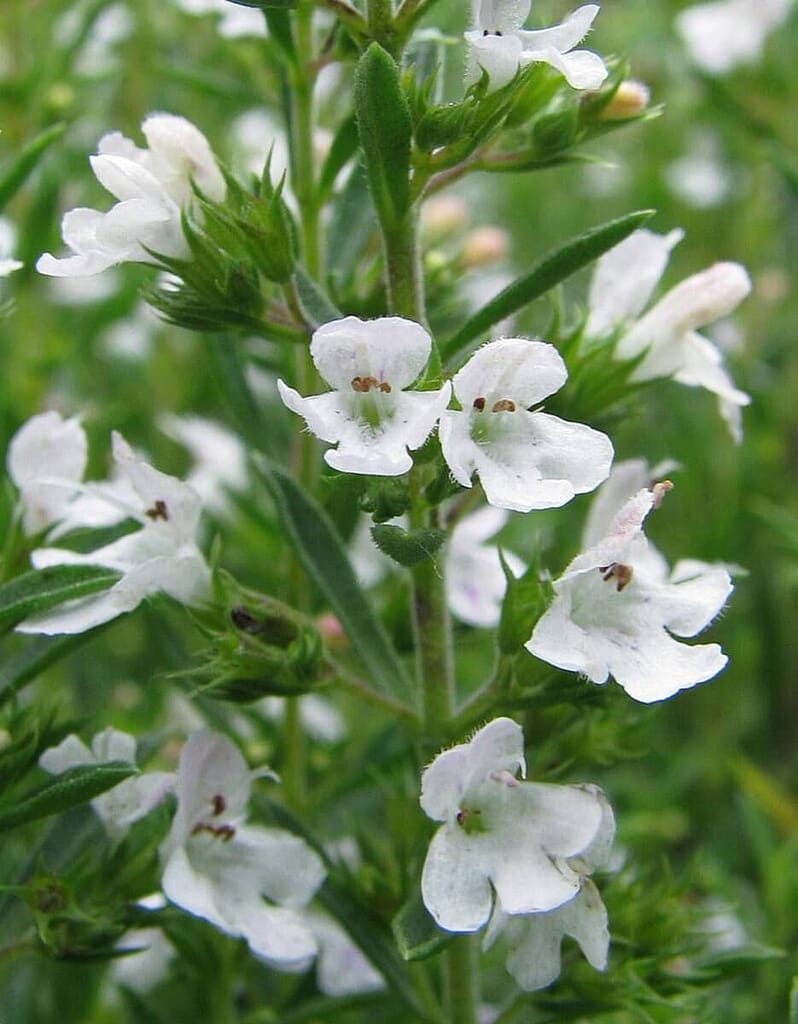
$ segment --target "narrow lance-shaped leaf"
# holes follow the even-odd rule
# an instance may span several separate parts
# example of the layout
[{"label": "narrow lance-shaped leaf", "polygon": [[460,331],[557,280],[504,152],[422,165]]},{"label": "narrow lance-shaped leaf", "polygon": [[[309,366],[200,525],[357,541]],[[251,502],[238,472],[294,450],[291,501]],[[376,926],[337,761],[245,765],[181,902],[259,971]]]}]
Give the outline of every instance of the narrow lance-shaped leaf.
[{"label": "narrow lance-shaped leaf", "polygon": [[375,687],[407,702],[411,693],[411,684],[397,655],[357,581],[341,539],[325,511],[284,472],[261,457],[255,456],[254,463],[262,475],[274,499],[282,525],[298,557],[330,604]]},{"label": "narrow lance-shaped leaf", "polygon": [[511,284],[464,324],[456,334],[440,347],[442,358],[449,364],[454,364],[468,353],[474,340],[484,334],[494,325],[541,296],[582,268],[586,266],[617,245],[649,219],[655,211],[645,210],[630,214],[590,230],[566,243],[563,247],[543,257],[530,272]]},{"label": "narrow lance-shaped leaf", "polygon": [[0,170],[0,212],[13,197],[29,175],[35,168],[43,154],[50,145],[64,133],[65,124],[56,124],[43,132],[30,142],[9,165]]},{"label": "narrow lance-shaped leaf", "polygon": [[31,637],[24,647],[8,658],[0,658],[0,707],[12,699],[30,682],[52,665],[64,658],[96,636],[96,631],[92,631],[61,637]]},{"label": "narrow lance-shaped leaf", "polygon": [[6,631],[27,617],[47,610],[66,601],[78,599],[111,587],[119,578],[119,573],[104,567],[84,565],[58,565],[21,575],[0,586],[0,631]]},{"label": "narrow lance-shaped leaf", "polygon": [[455,933],[445,932],[438,927],[426,908],[422,900],[418,887],[392,920],[392,929],[401,955],[407,962],[425,959],[438,953],[455,938]]},{"label": "narrow lance-shaped leaf", "polygon": [[355,106],[359,132],[371,193],[381,224],[386,232],[390,232],[402,222],[409,208],[409,177],[412,124],[409,106],[401,88],[399,69],[392,57],[378,43],[372,43],[360,59],[355,72]]},{"label": "narrow lance-shaped leaf", "polygon": [[343,315],[332,302],[325,293],[307,273],[301,265],[297,264],[294,270],[293,280],[297,296],[303,315],[311,326],[315,328],[334,320],[340,319]]},{"label": "narrow lance-shaped leaf", "polygon": [[126,762],[109,762],[98,765],[77,766],[65,772],[29,796],[12,804],[0,806],[0,829],[8,829],[55,814],[63,812],[87,802],[104,792],[118,785],[132,775],[137,773],[137,768]]}]

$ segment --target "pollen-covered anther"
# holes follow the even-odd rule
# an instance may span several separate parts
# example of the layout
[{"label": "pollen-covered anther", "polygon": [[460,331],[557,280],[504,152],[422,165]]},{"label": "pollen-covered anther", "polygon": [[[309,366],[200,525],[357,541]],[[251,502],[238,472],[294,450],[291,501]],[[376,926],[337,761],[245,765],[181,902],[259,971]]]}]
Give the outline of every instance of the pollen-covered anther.
[{"label": "pollen-covered anther", "polygon": [[233,839],[236,833],[235,828],[228,824],[217,826],[202,822],[199,822],[192,830],[191,835],[197,835],[203,832],[207,832],[217,838],[221,838],[223,842],[228,842]]},{"label": "pollen-covered anther", "polygon": [[501,399],[494,403],[491,411],[495,413],[500,412],[516,412],[516,406],[515,402],[509,399]]},{"label": "pollen-covered anther", "polygon": [[656,510],[661,506],[666,494],[672,490],[674,485],[670,480],[667,479],[653,484],[652,489],[654,497],[654,502],[653,506]]},{"label": "pollen-covered anther", "polygon": [[353,390],[359,393],[368,393],[372,390],[378,390],[382,393],[389,394],[392,389],[390,384],[386,381],[380,381],[376,378],[372,376],[357,376],[352,379],[351,384]]},{"label": "pollen-covered anther", "polygon": [[606,582],[612,580],[616,580],[616,588],[619,593],[629,584],[632,579],[634,570],[631,566],[621,563],[613,562],[608,565],[599,567],[599,570],[602,574],[602,579]]},{"label": "pollen-covered anther", "polygon": [[153,521],[160,519],[167,521],[169,520],[169,515],[167,506],[165,500],[159,499],[154,502],[153,507],[145,511],[145,515]]}]

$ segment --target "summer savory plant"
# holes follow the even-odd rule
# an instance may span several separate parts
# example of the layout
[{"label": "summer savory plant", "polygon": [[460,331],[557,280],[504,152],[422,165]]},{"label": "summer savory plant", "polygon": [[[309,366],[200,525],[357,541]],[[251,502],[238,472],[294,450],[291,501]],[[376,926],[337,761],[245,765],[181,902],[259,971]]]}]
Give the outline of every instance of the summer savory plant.
[{"label": "summer savory plant", "polygon": [[[645,417],[673,382],[712,391],[738,444],[749,395],[734,384],[713,325],[728,318],[752,291],[747,269],[725,257],[705,266],[672,220],[647,208],[583,224],[474,306],[472,288],[506,250],[502,239],[476,258],[464,224],[511,170],[529,193],[548,175],[571,205],[594,141],[659,114],[602,27],[600,4],[584,4],[545,25],[546,7],[526,0],[475,0],[468,26],[438,0],[230,0],[227,4],[165,4],[125,24],[97,23],[82,7],[58,29],[82,62],[69,88],[105,90],[104,68],[155,39],[154,88],[131,92],[124,117],[78,109],[0,178],[0,198],[25,193],[28,171],[72,145],[71,180],[50,179],[17,274],[63,322],[70,344],[47,351],[48,383],[14,419],[7,451],[0,619],[11,646],[0,673],[0,822],[7,830],[0,954],[44,991],[55,975],[86,987],[68,1021],[361,1022],[460,1024],[525,1021],[698,1019],[704,993],[750,963],[743,953],[717,966],[694,905],[665,874],[667,818],[643,840],[618,769],[632,757],[641,780],[652,770],[636,733],[670,699],[687,702],[723,672],[736,650],[716,624],[733,595],[733,551],[680,550],[667,531],[695,514],[678,496],[691,473],[691,449],[663,452]],[[729,3],[699,6],[678,19],[694,57],[718,73],[756,49],[708,62],[693,41],[700,16],[719,20]],[[258,173],[238,153],[216,104],[247,119]],[[108,342],[111,325],[142,333],[137,294],[161,317],[143,345]],[[436,220],[429,211],[453,190],[463,214]],[[693,270],[673,285],[669,258]],[[247,13],[247,30],[232,32],[228,15]],[[718,429],[726,461],[741,451]]]}]

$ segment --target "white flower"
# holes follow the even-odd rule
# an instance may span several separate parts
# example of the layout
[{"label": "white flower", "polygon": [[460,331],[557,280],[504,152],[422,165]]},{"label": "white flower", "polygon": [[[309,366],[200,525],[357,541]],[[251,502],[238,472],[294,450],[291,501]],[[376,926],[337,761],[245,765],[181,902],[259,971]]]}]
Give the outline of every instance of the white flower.
[{"label": "white flower", "polygon": [[581,880],[577,860],[596,842],[603,842],[605,802],[594,787],[548,785],[521,782],[514,776],[525,769],[522,728],[508,718],[497,718],[478,731],[470,741],[441,753],[423,773],[421,807],[430,818],[443,823],[431,842],[424,865],[421,886],[424,903],[436,922],[446,931],[474,932],[489,920],[495,898],[498,909],[510,915],[549,911],[571,900],[579,891]]},{"label": "white flower", "polygon": [[303,912],[302,918],[315,936],[319,948],[316,967],[318,988],[324,995],[333,998],[379,990],[386,986],[381,974],[375,969],[341,926],[326,913],[314,909]]},{"label": "white flower", "polygon": [[177,781],[177,811],[169,835],[160,849],[163,865],[162,889],[169,900],[195,916],[203,918],[227,934],[245,939],[253,953],[268,963],[285,970],[304,970],[317,953],[317,942],[297,911],[308,903],[324,879],[322,859],[300,838],[281,829],[244,824],[252,777],[238,749],[222,735],[204,730],[192,736],[182,750]]},{"label": "white flower", "polygon": [[[116,984],[131,989],[137,993],[145,993],[161,982],[168,973],[170,962],[176,955],[174,947],[160,927],[136,927],[125,932],[115,945],[115,949],[126,954],[113,959],[110,969],[110,974]],[[136,906],[146,910],[159,910],[166,906],[167,902],[161,893],[157,892],[138,900]]]},{"label": "white flower", "polygon": [[549,344],[517,338],[494,340],[478,350],[455,376],[452,384],[463,411],[447,411],[441,417],[439,431],[444,457],[456,481],[470,488],[472,475],[476,470],[489,504],[521,512],[564,505],[578,493],[592,491],[608,474],[614,450],[607,436],[584,425],[571,423],[539,411],[528,411],[566,383],[567,371],[558,351]]},{"label": "white flower", "polygon": [[572,900],[547,913],[514,916],[494,915],[484,944],[487,949],[500,934],[511,947],[506,963],[506,968],[524,991],[535,991],[552,984],[559,976],[561,969],[560,942],[565,935],[575,938],[591,966],[601,971],[606,970],[609,946],[608,919],[606,909],[594,884],[590,879],[583,879],[580,891]]},{"label": "white flower", "polygon": [[788,17],[792,6],[792,0],[717,0],[713,2],[696,4],[680,11],[676,18],[676,27],[684,42],[693,61],[703,70],[711,74],[725,74],[739,64],[754,64],[760,59],[768,34],[780,26]]},{"label": "white flower", "polygon": [[[628,323],[644,306],[665,266],[669,250],[681,236],[674,233],[661,237],[639,230],[599,260],[591,292],[591,308],[596,301],[598,313],[588,321],[588,333],[600,333],[627,321],[613,353],[617,359],[628,360],[644,356],[629,378],[633,383],[668,377],[688,386],[705,388],[718,396],[722,415],[736,441],[741,439],[740,407],[750,403],[750,396],[736,388],[723,365],[722,356],[717,347],[696,330],[730,313],[751,291],[751,282],[745,267],[733,262],[720,262],[686,279],[666,293],[650,310],[634,323]],[[613,280],[618,294],[627,296],[628,310],[623,311],[623,301],[607,300],[605,289]],[[640,279],[639,285],[623,284],[633,276]]]},{"label": "white flower", "polygon": [[451,389],[448,383],[436,391],[406,391],[425,369],[431,350],[431,339],[421,325],[400,317],[385,317],[369,321],[350,316],[324,325],[313,334],[310,351],[315,365],[322,378],[336,390],[322,395],[303,397],[280,380],[278,386],[281,398],[287,407],[304,418],[310,430],[322,440],[339,445],[325,453],[326,463],[342,472],[390,476],[402,475],[412,467],[412,460],[408,452],[422,446],[448,402]]},{"label": "white flower", "polygon": [[246,489],[248,476],[246,448],[238,435],[209,419],[197,416],[185,416],[165,415],[159,421],[160,428],[169,436],[187,448],[195,461],[186,481],[197,492],[204,506],[218,516],[223,517],[230,514],[229,492],[241,492]]},{"label": "white flower", "polygon": [[[17,628],[20,632],[54,634],[83,632],[133,609],[148,596],[162,591],[185,605],[200,606],[210,597],[210,572],[194,539],[199,525],[200,501],[194,490],[175,478],[162,473],[138,458],[121,435],[113,433],[113,456],[124,483],[121,490],[132,491],[136,501],[122,511],[142,525],[140,529],[90,553],[78,554],[63,548],[40,548],[31,553],[35,568],[61,564],[83,564],[104,566],[119,571],[123,577],[107,591],[65,604],[24,620]],[[120,487],[95,485],[91,492],[119,509]]]},{"label": "white flower", "polygon": [[199,15],[210,13],[221,15],[218,26],[219,34],[225,38],[238,38],[248,36],[263,36],[267,35],[265,18],[262,10],[220,0],[176,0],[178,6],[188,14]]},{"label": "white flower", "polygon": [[[488,506],[463,518],[454,528],[446,551],[445,574],[447,601],[450,611],[460,620],[475,627],[490,628],[498,625],[507,584],[497,546],[484,543],[502,529],[509,517],[506,511]],[[505,561],[513,574],[520,577],[526,570],[526,564],[511,552],[504,551]]]},{"label": "white flower", "polygon": [[[91,805],[112,838],[121,838],[133,823],[143,817],[165,798],[174,787],[174,774],[164,772],[146,772],[129,778],[92,800]],[[59,775],[74,767],[84,765],[98,765],[114,761],[125,762],[135,766],[136,741],[133,736],[109,727],[94,736],[90,749],[74,734],[69,735],[57,746],[47,750],[39,757],[39,766],[49,773]]]},{"label": "white flower", "polygon": [[531,9],[531,0],[474,0],[474,28],[464,34],[470,49],[467,85],[479,80],[482,68],[489,74],[491,91],[510,83],[518,69],[535,62],[543,62],[556,68],[573,88],[594,90],[600,87],[608,73],[601,56],[591,51],[574,49],[588,33],[599,10],[598,4],[584,5],[572,13],[559,25],[540,30],[526,31],[521,29]]},{"label": "white flower", "polygon": [[9,475],[20,493],[20,502],[23,512],[23,527],[26,535],[36,535],[67,515],[70,500],[79,489],[87,463],[87,441],[85,433],[77,418],[64,419],[54,410],[31,417],[14,435],[9,445],[6,461]]},{"label": "white flower", "polygon": [[210,200],[222,201],[227,188],[206,139],[198,129],[184,118],[165,114],[154,114],[141,124],[149,148],[141,149],[118,131],[102,136],[96,155],[89,158],[98,181],[120,201],[105,213],[82,207],[69,211],[62,220],[62,239],[75,254],[59,260],[47,252],[36,263],[40,273],[55,276],[92,275],[122,262],[154,262],[147,249],[168,256],[188,256],[188,248],[181,226],[181,210],[190,209],[193,181]]},{"label": "white flower", "polygon": [[669,578],[662,557],[652,558],[641,525],[656,501],[652,491],[642,490],[620,509],[607,536],[571,562],[562,576],[554,582],[555,600],[538,622],[526,647],[533,655],[560,668],[580,672],[596,683],[605,683],[610,675],[636,700],[647,703],[666,699],[680,690],[712,678],[722,670],[728,660],[717,644],[688,646],[673,637],[693,637],[707,627],[723,607],[733,587],[726,569],[692,561],[678,562]]},{"label": "white flower", "polygon": [[22,268],[24,264],[11,256],[16,244],[16,231],[11,221],[4,217],[0,217],[0,278],[5,277]]}]

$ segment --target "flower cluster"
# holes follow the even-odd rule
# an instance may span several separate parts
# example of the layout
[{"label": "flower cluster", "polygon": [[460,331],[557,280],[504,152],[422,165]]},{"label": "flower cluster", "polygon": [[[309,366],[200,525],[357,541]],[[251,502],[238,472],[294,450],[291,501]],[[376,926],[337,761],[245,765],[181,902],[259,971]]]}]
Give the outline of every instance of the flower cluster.
[{"label": "flower cluster", "polygon": [[226,184],[203,134],[186,119],[174,115],[153,114],[142,123],[142,130],[149,147],[143,149],[117,131],[103,136],[98,144],[98,153],[89,159],[97,180],[119,201],[107,213],[81,207],[66,213],[62,222],[62,236],[73,255],[59,259],[46,252],[37,261],[38,272],[58,278],[96,274],[122,262],[155,263],[152,253],[173,257],[188,256],[188,248],[181,225],[181,217],[192,205],[192,182],[209,200],[222,201],[226,193]]},{"label": "flower cluster", "polygon": [[[553,980],[551,965],[563,934],[576,934],[593,966],[604,967],[609,938],[602,904],[594,887],[586,885],[586,875],[606,862],[614,833],[614,817],[605,796],[598,787],[549,785],[518,780],[517,773],[525,774],[522,728],[509,718],[497,718],[478,731],[469,742],[442,752],[422,776],[421,809],[441,825],[430,844],[422,874],[422,895],[427,909],[441,928],[456,932],[475,932],[491,921],[485,944],[491,944],[502,929],[514,935],[516,947],[507,964],[523,988],[539,988]],[[537,946],[547,950],[547,962],[537,962]],[[506,929],[507,917],[520,929]]]},{"label": "flower cluster", "polygon": [[108,526],[131,520],[140,527],[88,553],[79,553],[64,547],[45,547],[34,549],[30,558],[35,568],[66,564],[101,566],[118,572],[121,578],[107,591],[76,600],[26,618],[16,629],[26,633],[65,634],[84,632],[134,609],[147,596],[163,592],[185,605],[200,606],[210,598],[210,571],[196,542],[201,506],[197,492],[179,480],[155,469],[137,456],[119,433],[113,433],[112,448],[117,475],[105,483],[81,483],[86,461],[86,436],[76,419],[65,421],[54,411],[33,418],[18,431],[11,443],[8,456],[9,471],[20,492],[23,521],[27,533],[38,533],[52,526],[47,539],[56,540],[76,528]]}]

